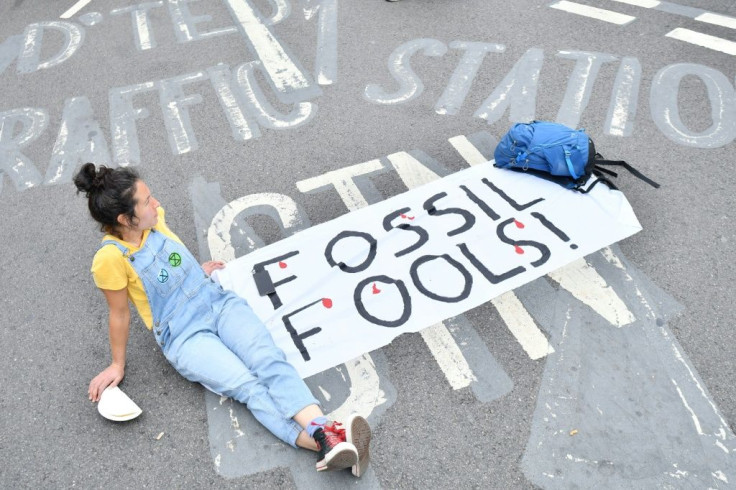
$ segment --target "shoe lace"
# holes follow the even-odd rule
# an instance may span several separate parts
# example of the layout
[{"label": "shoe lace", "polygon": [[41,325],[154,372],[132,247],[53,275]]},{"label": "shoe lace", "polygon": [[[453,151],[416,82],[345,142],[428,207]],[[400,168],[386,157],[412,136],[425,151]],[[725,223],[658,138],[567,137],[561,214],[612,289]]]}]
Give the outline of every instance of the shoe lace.
[{"label": "shoe lace", "polygon": [[333,447],[338,444],[342,442],[346,442],[346,430],[342,428],[342,424],[338,422],[333,422],[330,424],[318,424],[312,423],[312,425],[319,425],[323,428],[323,432],[325,437],[325,441],[328,446]]}]

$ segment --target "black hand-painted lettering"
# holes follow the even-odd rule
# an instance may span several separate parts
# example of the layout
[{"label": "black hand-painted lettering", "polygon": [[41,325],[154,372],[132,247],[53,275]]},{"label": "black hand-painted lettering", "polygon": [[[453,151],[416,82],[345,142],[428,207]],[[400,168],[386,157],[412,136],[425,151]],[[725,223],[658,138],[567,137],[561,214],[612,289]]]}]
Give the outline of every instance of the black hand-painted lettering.
[{"label": "black hand-painted lettering", "polygon": [[486,185],[503,199],[517,211],[522,211],[540,202],[544,201],[544,198],[539,198],[522,205],[519,204],[502,190],[491,182],[486,178],[481,178],[482,182]]},{"label": "black hand-painted lettering", "polygon": [[397,258],[407,254],[419,248],[429,240],[429,234],[425,229],[419,226],[402,223],[396,226],[392,225],[393,220],[402,215],[406,215],[410,210],[410,208],[403,208],[390,213],[383,218],[383,226],[386,231],[389,231],[394,228],[400,229],[413,232],[418,235],[418,240],[412,245],[394,254]]},{"label": "black hand-painted lettering", "polygon": [[[394,279],[385,275],[379,275],[363,279],[356,287],[354,293],[354,302],[358,312],[363,318],[372,323],[381,326],[393,328],[403,325],[410,317],[412,310],[411,298],[407,289],[403,281]],[[384,320],[373,315],[368,312],[362,300],[362,292],[366,286],[374,283],[395,285],[402,299],[403,308],[401,316],[395,320]],[[378,290],[378,293],[374,287],[374,294],[387,294],[385,288]]]},{"label": "black hand-painted lettering", "polygon": [[[469,271],[460,263],[452,258],[446,253],[441,255],[426,255],[421,257],[414,261],[410,269],[410,275],[417,289],[426,296],[434,300],[449,303],[456,303],[465,299],[469,296],[473,282],[473,278]],[[449,297],[440,295],[429,290],[421,281],[418,274],[418,268],[422,265],[426,263],[440,258],[445,260],[449,264],[459,271],[462,275],[464,280],[463,290],[457,296]]]},{"label": "black hand-painted lettering", "polygon": [[272,293],[275,293],[275,286],[272,281],[269,273],[265,270],[261,270],[257,272],[254,269],[253,273],[253,277],[255,281],[258,292],[260,296],[265,296]]},{"label": "black hand-painted lettering", "polygon": [[296,276],[292,275],[275,282],[273,282],[271,277],[265,266],[281,262],[300,253],[297,251],[293,251],[283,255],[264,261],[254,264],[253,270],[253,274],[257,289],[260,296],[267,296],[270,300],[274,309],[275,310],[281,307],[282,303],[276,291],[277,287],[291,281],[295,280]]},{"label": "black hand-painted lettering", "polygon": [[[514,218],[510,218],[500,223],[497,227],[497,235],[502,242],[508,244],[513,245],[518,248],[521,247],[532,247],[537,249],[540,253],[541,257],[530,264],[535,267],[539,267],[548,261],[551,254],[549,248],[542,243],[530,240],[514,240],[505,235],[504,230],[505,227],[514,223],[515,219]],[[519,253],[524,253],[520,251]]]},{"label": "black hand-painted lettering", "polygon": [[508,271],[501,274],[495,274],[486,267],[483,263],[479,261],[477,257],[470,251],[465,243],[461,243],[457,245],[463,254],[479,271],[491,284],[497,284],[523,272],[526,270],[523,266],[518,266]]},{"label": "black hand-painted lettering", "polygon": [[[560,229],[557,227],[543,215],[537,212],[532,212],[531,215],[535,218],[540,221],[540,223],[553,233],[564,242],[569,242],[570,238]],[[579,247],[575,244],[571,244],[569,248],[576,249]]]},{"label": "black hand-painted lettering", "polygon": [[452,214],[456,214],[462,216],[466,222],[463,225],[447,233],[447,236],[454,236],[469,230],[475,224],[475,216],[467,210],[453,207],[444,209],[437,209],[434,205],[435,202],[447,196],[447,192],[442,192],[432,196],[424,202],[423,208],[428,211],[430,215],[437,216]]},{"label": "black hand-painted lettering", "polygon": [[[368,233],[355,231],[342,231],[333,238],[327,245],[325,251],[325,257],[328,263],[331,267],[338,266],[343,272],[353,273],[362,271],[368,268],[374,259],[377,253],[377,242],[375,238]],[[348,237],[356,237],[364,239],[369,245],[369,250],[365,259],[362,263],[355,266],[349,266],[343,262],[337,263],[333,257],[333,250],[336,244],[341,240]]]},{"label": "black hand-painted lettering", "polygon": [[318,303],[323,303],[322,298],[298,309],[282,317],[282,321],[294,344],[299,351],[305,361],[309,361],[311,358],[307,349],[303,341],[307,338],[317,334],[322,330],[321,327],[316,327],[301,333],[297,333],[291,322],[291,318],[301,312],[313,306]]},{"label": "black hand-painted lettering", "polygon": [[499,215],[484,201],[471,191],[464,185],[460,185],[460,187],[473,202],[489,217],[494,221],[500,219],[500,215]]}]

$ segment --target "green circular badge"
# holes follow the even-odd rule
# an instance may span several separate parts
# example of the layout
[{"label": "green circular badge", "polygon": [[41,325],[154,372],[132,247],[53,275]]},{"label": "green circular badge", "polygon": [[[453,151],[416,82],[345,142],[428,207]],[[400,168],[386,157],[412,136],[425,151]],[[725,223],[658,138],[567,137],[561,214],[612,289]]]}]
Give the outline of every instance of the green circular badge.
[{"label": "green circular badge", "polygon": [[171,266],[176,267],[180,266],[181,264],[181,257],[179,253],[174,252],[169,255],[169,256],[168,260]]}]

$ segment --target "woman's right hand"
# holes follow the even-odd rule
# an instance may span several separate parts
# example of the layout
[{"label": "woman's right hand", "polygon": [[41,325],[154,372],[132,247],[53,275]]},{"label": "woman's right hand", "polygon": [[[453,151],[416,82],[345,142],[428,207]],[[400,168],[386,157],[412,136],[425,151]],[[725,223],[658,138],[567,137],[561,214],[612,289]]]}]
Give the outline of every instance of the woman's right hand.
[{"label": "woman's right hand", "polygon": [[89,399],[93,402],[98,402],[103,391],[110,386],[112,387],[117,386],[124,376],[124,367],[116,364],[112,364],[91,380],[88,391]]}]

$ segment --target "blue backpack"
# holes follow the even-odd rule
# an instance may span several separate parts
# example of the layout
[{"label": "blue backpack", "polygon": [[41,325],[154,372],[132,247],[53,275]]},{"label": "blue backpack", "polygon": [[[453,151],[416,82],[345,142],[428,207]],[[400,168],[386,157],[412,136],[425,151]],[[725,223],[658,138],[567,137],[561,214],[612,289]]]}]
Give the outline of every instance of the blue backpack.
[{"label": "blue backpack", "polygon": [[[587,193],[599,182],[603,182],[613,189],[618,189],[604,174],[617,178],[617,173],[602,167],[612,165],[624,167],[634,175],[658,189],[658,184],[645,176],[624,161],[615,161],[605,160],[596,150],[593,142],[583,129],[575,130],[561,124],[541,121],[534,121],[530,123],[519,123],[514,125],[498,144],[494,153],[495,167],[527,172],[557,183],[569,189]],[[592,174],[598,177],[589,187],[584,187]]]}]

